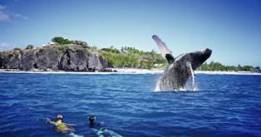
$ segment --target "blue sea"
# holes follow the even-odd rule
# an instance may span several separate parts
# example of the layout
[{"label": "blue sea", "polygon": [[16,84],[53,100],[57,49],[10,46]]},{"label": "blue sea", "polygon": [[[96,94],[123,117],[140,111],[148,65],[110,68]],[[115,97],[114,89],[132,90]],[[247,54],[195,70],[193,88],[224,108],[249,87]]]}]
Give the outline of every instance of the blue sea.
[{"label": "blue sea", "polygon": [[[104,75],[94,74],[90,75],[58,74],[26,74],[0,73],[0,137],[68,137],[73,136],[98,137],[97,133],[89,127],[87,118],[89,114],[95,115],[98,122],[102,122],[104,128],[124,137],[242,137],[261,136],[261,76],[247,75],[218,75],[196,74],[197,91],[165,92],[154,92],[155,85],[160,75],[158,74],[110,74]],[[75,124],[75,132],[71,134],[64,134],[56,132],[53,126],[46,122],[46,118],[53,118],[58,114],[63,114],[65,122]]]}]

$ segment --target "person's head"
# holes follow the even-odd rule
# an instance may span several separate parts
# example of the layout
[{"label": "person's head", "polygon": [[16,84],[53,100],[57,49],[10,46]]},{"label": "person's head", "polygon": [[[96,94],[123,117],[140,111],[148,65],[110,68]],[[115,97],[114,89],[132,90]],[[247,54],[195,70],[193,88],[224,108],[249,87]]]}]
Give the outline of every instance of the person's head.
[{"label": "person's head", "polygon": [[89,124],[90,126],[94,126],[96,122],[96,117],[93,115],[89,115],[88,118]]},{"label": "person's head", "polygon": [[58,114],[55,119],[54,121],[56,122],[59,121],[63,122],[63,115],[59,114]]}]

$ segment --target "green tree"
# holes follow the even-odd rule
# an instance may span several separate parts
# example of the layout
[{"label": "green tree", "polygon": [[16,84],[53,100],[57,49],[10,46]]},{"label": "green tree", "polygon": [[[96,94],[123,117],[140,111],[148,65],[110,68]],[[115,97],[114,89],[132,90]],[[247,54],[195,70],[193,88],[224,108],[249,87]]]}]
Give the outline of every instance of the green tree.
[{"label": "green tree", "polygon": [[73,44],[80,45],[81,47],[86,48],[90,48],[87,43],[88,42],[78,40],[74,40],[70,42]]},{"label": "green tree", "polygon": [[248,65],[241,66],[241,65],[234,66],[230,65],[224,65],[218,62],[213,62],[213,61],[209,63],[210,64],[205,63],[200,66],[199,69],[200,70],[215,71],[244,71],[257,72],[261,72],[260,69],[260,67],[255,67]]},{"label": "green tree", "polygon": [[70,40],[62,37],[54,37],[53,39],[52,37],[52,42],[53,42],[60,45],[71,44],[74,42]]},{"label": "green tree", "polygon": [[27,45],[28,46],[24,49],[33,49],[35,47],[31,44]]},{"label": "green tree", "polygon": [[165,59],[159,54],[153,51],[147,52],[137,49],[133,47],[123,47],[119,50],[112,46],[109,48],[104,48],[100,50],[100,51],[104,57],[108,62],[108,64],[112,67],[125,67],[140,68],[144,68],[149,69],[155,67],[161,67],[165,65],[166,63]]}]

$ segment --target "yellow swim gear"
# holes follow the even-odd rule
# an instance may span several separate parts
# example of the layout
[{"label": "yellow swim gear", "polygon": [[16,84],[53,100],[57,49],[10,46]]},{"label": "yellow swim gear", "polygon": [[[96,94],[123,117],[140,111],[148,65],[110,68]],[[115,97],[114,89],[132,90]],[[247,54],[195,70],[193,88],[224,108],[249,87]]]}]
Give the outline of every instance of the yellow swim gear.
[{"label": "yellow swim gear", "polygon": [[66,130],[67,128],[67,127],[64,123],[60,123],[56,125],[57,129],[60,130]]}]

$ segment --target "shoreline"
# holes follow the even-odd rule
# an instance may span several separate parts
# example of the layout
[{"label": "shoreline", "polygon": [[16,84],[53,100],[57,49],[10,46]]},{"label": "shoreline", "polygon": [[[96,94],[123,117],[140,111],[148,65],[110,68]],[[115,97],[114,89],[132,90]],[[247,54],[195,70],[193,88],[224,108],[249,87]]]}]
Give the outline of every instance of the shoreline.
[{"label": "shoreline", "polygon": [[125,68],[108,68],[112,70],[112,72],[98,72],[100,71],[90,72],[70,71],[61,71],[63,70],[56,71],[50,70],[46,71],[36,70],[36,69],[34,70],[26,71],[14,69],[0,69],[0,73],[16,73],[21,74],[19,73],[30,74],[63,74],[86,74],[90,75],[95,74],[159,74],[163,72],[163,70],[155,69],[150,70],[148,69],[143,69]]},{"label": "shoreline", "polygon": [[[159,74],[163,73],[164,70],[162,69],[150,69],[152,70],[146,69],[127,68],[109,68],[113,71],[118,71],[116,72],[85,72],[67,71],[53,71],[51,70],[47,71],[33,70],[29,71],[25,71],[10,69],[0,69],[0,73],[15,73],[19,74],[23,73],[28,74],[65,74],[86,74],[90,75],[95,74]],[[242,71],[238,72],[232,71],[195,71],[195,74],[199,74],[214,75],[260,75],[261,77],[261,73],[252,72]]]},{"label": "shoreline", "polygon": [[238,72],[234,71],[195,71],[195,74],[201,74],[216,75],[260,75],[261,77],[261,73],[254,72],[242,71],[236,71]]}]

